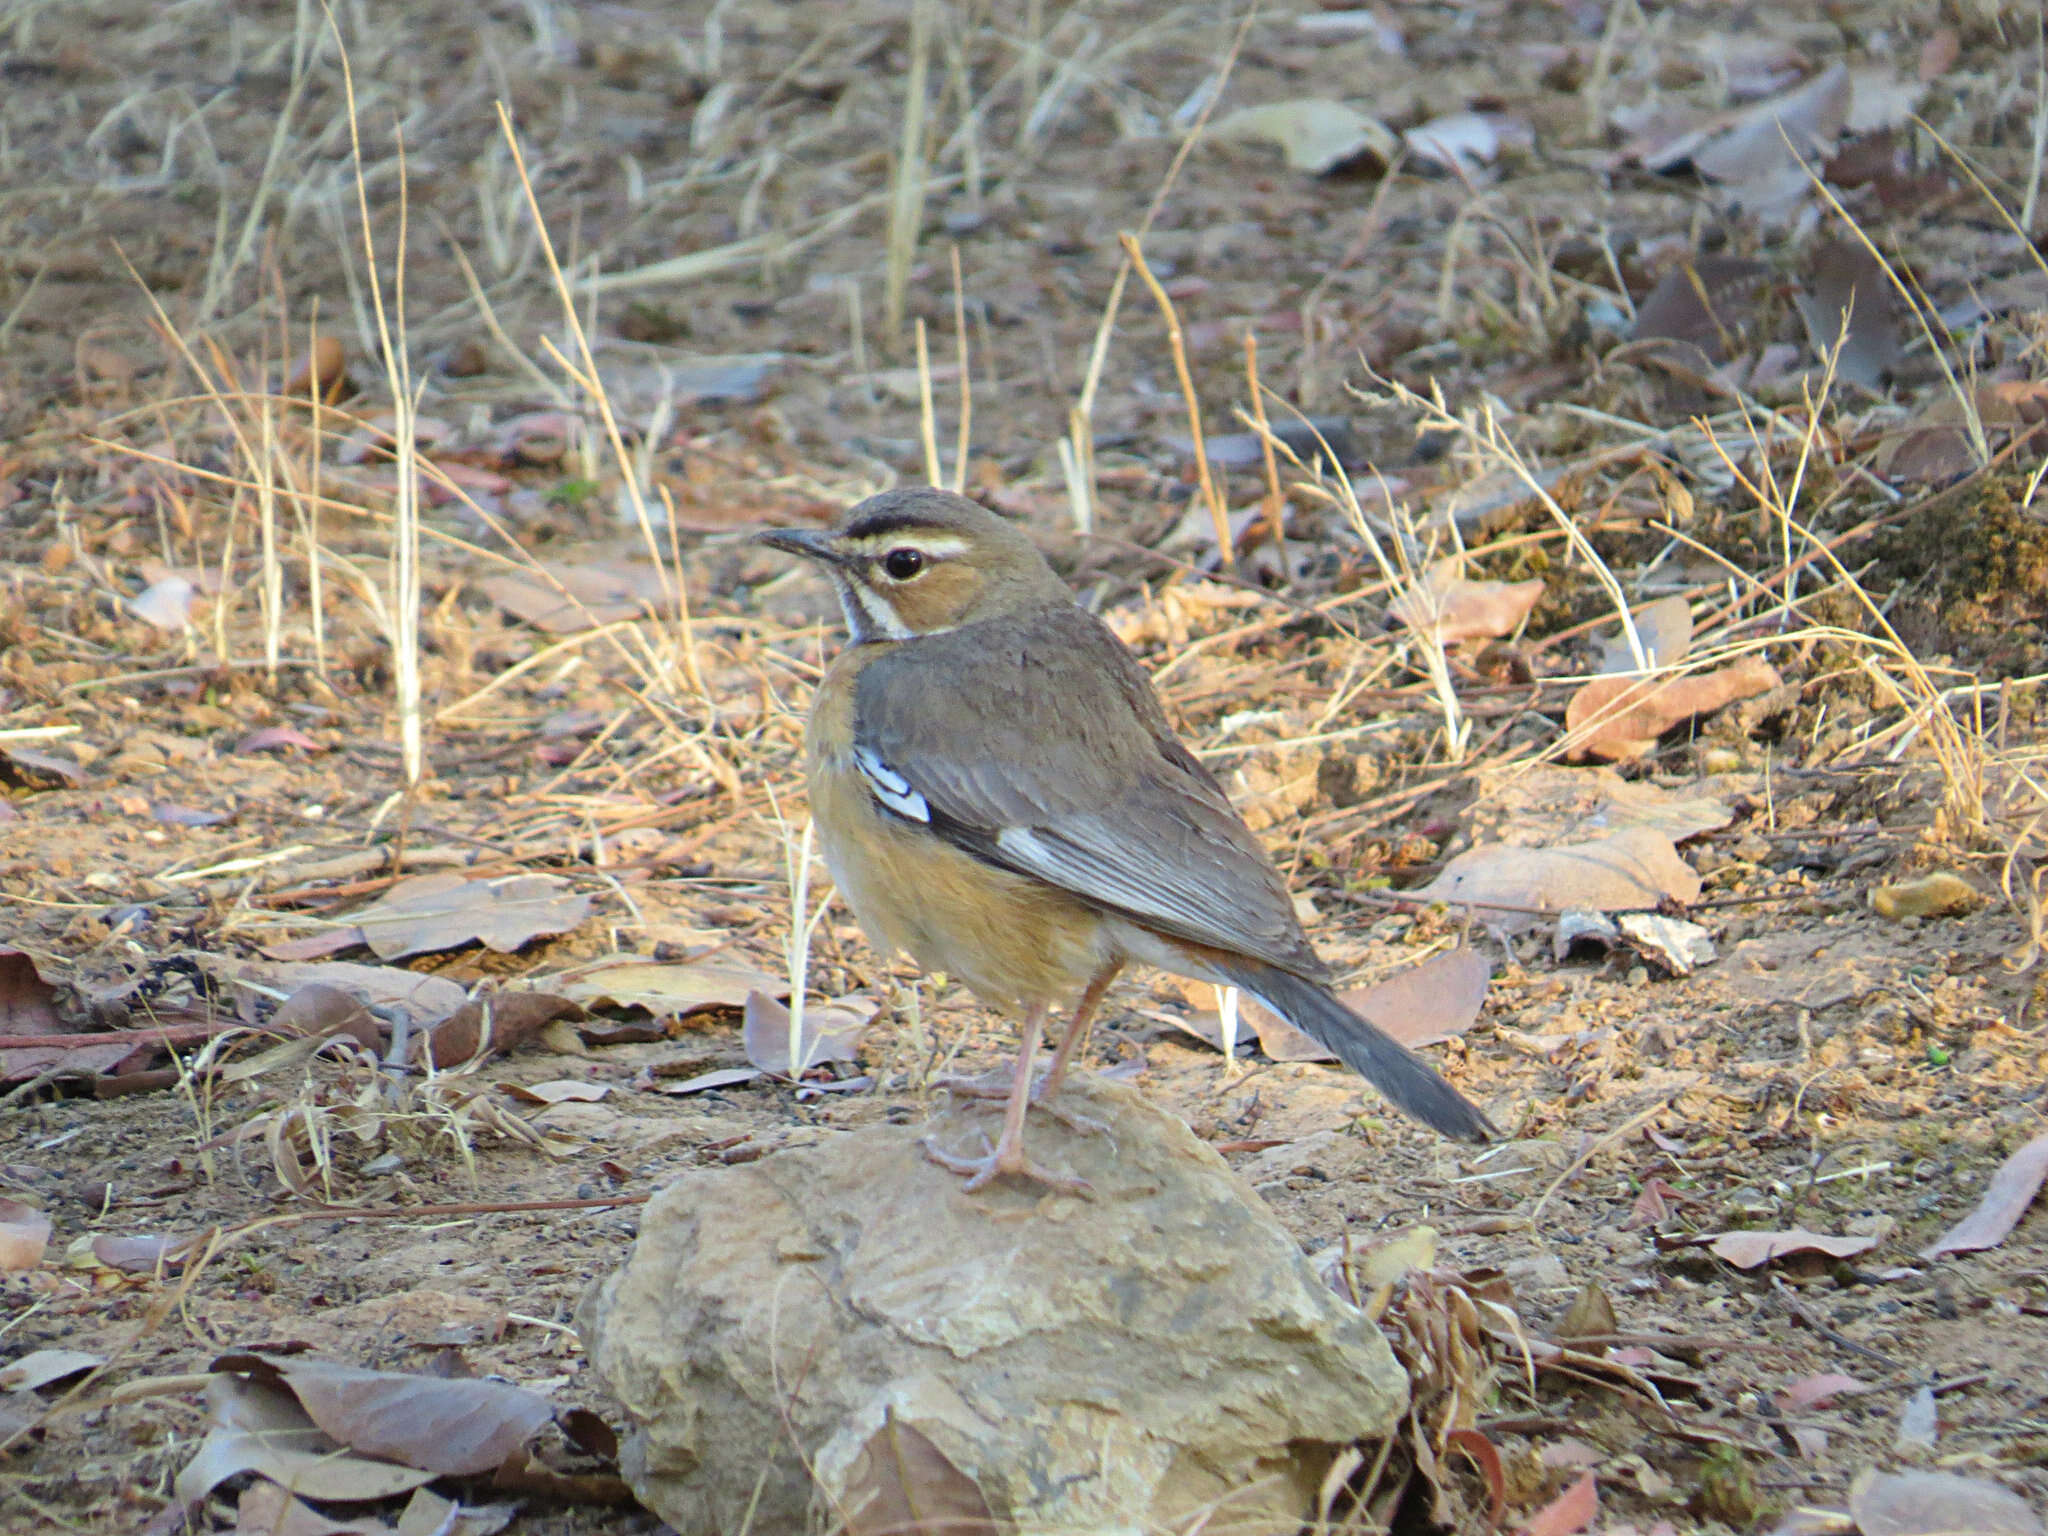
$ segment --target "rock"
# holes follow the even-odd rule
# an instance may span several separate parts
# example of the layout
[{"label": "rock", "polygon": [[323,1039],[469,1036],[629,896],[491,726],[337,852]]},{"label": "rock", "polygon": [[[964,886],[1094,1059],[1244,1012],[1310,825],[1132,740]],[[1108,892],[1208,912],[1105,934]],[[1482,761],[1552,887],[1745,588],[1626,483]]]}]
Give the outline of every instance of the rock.
[{"label": "rock", "polygon": [[650,1201],[627,1264],[586,1294],[576,1319],[587,1353],[631,1419],[622,1465],[637,1497],[684,1536],[814,1529],[830,1511],[856,1534],[893,1522],[895,1510],[985,1510],[1016,1531],[1140,1532],[1172,1526],[1214,1506],[1218,1530],[1295,1529],[1338,1447],[1388,1432],[1406,1407],[1407,1381],[1377,1329],[1324,1286],[1252,1190],[1180,1122],[1119,1085],[1074,1083],[1060,1102],[1103,1128],[1077,1131],[1034,1112],[1028,1129],[1034,1157],[1093,1184],[1088,1200],[1003,1182],[971,1196],[917,1148],[927,1130],[949,1148],[973,1148],[996,1128],[1001,1105],[957,1100],[925,1126],[878,1125],[746,1165],[689,1172]]}]

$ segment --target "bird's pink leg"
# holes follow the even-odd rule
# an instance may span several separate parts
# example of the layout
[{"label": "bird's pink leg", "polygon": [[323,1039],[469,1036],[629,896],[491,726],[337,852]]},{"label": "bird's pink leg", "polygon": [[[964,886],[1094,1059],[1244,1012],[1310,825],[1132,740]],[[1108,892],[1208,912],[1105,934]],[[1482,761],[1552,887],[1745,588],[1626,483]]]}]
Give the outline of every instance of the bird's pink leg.
[{"label": "bird's pink leg", "polygon": [[[1074,1007],[1072,1017],[1045,1075],[1030,1093],[1031,1104],[1079,1132],[1098,1132],[1104,1129],[1100,1122],[1072,1113],[1051,1102],[1060,1089],[1073,1056],[1087,1036],[1093,1017],[1108,989],[1123,967],[1122,959],[1110,962],[1091,980]],[[1009,1080],[997,1073],[981,1078],[945,1078],[934,1085],[963,1098],[1010,1098],[1014,1092],[1014,1072]]]},{"label": "bird's pink leg", "polygon": [[1033,1181],[1062,1192],[1085,1195],[1091,1188],[1084,1180],[1051,1172],[1030,1160],[1023,1147],[1024,1123],[1032,1100],[1032,1064],[1043,1033],[1047,1007],[1038,1004],[1029,1010],[1023,1027],[1018,1058],[1012,1074],[1002,1129],[993,1149],[979,1159],[945,1152],[928,1136],[921,1144],[927,1156],[944,1168],[967,1177],[966,1191],[977,1191],[999,1177],[1009,1176]]},{"label": "bird's pink leg", "polygon": [[1067,1031],[1054,1053],[1047,1074],[1036,1089],[1035,1098],[1042,1102],[1050,1099],[1058,1093],[1071,1060],[1080,1044],[1086,1039],[1094,1015],[1108,989],[1122,969],[1123,960],[1117,959],[1110,962],[1092,978],[1075,1006]]}]

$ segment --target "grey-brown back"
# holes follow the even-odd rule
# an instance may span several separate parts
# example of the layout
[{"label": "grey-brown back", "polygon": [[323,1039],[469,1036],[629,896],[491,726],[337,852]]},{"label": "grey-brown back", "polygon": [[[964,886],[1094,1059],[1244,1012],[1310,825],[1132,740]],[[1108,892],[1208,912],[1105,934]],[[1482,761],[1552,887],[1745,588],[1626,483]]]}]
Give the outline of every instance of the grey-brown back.
[{"label": "grey-brown back", "polygon": [[1062,602],[887,645],[860,673],[855,696],[855,744],[908,783],[929,807],[932,830],[987,861],[1048,881],[1097,906],[1179,939],[1249,955],[1304,977],[1326,974],[1302,932],[1282,880],[1217,783],[1174,735],[1151,685],[1133,656],[1099,620],[1069,602]]}]

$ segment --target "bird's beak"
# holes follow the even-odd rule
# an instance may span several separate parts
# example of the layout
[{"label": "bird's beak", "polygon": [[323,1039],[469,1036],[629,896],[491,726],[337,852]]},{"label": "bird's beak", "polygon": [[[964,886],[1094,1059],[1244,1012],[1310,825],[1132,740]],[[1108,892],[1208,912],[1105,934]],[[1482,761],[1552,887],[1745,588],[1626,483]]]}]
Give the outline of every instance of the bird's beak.
[{"label": "bird's beak", "polygon": [[829,531],[776,528],[762,531],[753,535],[752,542],[795,555],[827,564],[844,563]]}]

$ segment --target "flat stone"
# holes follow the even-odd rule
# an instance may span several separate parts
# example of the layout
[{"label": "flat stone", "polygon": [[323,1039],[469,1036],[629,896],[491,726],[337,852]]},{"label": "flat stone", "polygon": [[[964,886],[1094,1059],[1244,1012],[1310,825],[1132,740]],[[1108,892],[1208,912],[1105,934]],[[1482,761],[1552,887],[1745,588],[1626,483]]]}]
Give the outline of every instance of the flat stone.
[{"label": "flat stone", "polygon": [[628,1413],[623,1469],[638,1498],[684,1536],[740,1531],[801,1531],[826,1518],[878,1523],[906,1490],[876,1489],[877,1468],[923,1484],[909,1500],[978,1498],[1010,1530],[1154,1531],[1214,1507],[1218,1529],[1295,1528],[1338,1448],[1389,1432],[1407,1404],[1407,1380],[1375,1326],[1326,1288],[1254,1192],[1178,1120],[1120,1086],[1086,1081],[1070,1085],[1061,1104],[1102,1124],[1091,1133],[1033,1114],[1026,1136],[1035,1159],[1091,1182],[1092,1199],[1002,1181],[973,1195],[918,1150],[921,1135],[972,1153],[999,1123],[999,1104],[950,1103],[926,1126],[878,1125],[737,1167],[691,1171],[650,1201],[628,1262],[586,1294],[576,1319],[591,1360]]}]

